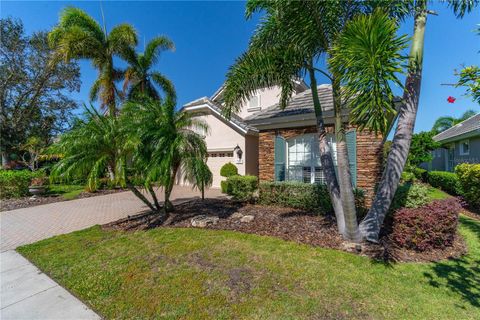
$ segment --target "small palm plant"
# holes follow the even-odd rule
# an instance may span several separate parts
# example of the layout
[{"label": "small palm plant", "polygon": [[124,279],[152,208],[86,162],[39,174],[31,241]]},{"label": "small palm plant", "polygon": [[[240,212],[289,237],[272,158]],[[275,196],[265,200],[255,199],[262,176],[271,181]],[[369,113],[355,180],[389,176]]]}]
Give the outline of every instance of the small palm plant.
[{"label": "small palm plant", "polygon": [[82,10],[74,7],[67,7],[61,14],[59,24],[49,33],[49,39],[52,45],[56,50],[58,56],[66,60],[75,59],[86,59],[91,60],[94,67],[98,70],[99,74],[90,91],[90,100],[93,101],[100,99],[101,107],[108,108],[109,114],[116,114],[116,105],[121,96],[121,92],[115,87],[115,82],[120,81],[123,76],[123,72],[113,66],[113,57],[117,56],[121,57],[130,47],[136,46],[137,42],[137,35],[135,29],[129,24],[122,24],[115,26],[108,34],[105,26],[102,28],[100,24]]},{"label": "small palm plant", "polygon": [[155,99],[160,99],[160,95],[156,87],[157,85],[172,100],[176,100],[176,95],[174,87],[170,80],[157,71],[150,70],[158,60],[161,52],[167,50],[174,50],[174,45],[171,40],[164,36],[160,36],[155,38],[148,43],[143,54],[136,53],[133,48],[129,48],[124,55],[124,59],[130,64],[125,72],[124,85],[123,89],[127,92],[128,99],[139,99],[143,94]]},{"label": "small palm plant", "polygon": [[204,159],[192,159],[193,162],[187,167],[192,172],[187,172],[186,176],[190,178],[188,179],[193,182],[193,187],[199,189],[201,192],[201,197],[203,201],[205,198],[205,188],[211,186],[213,182],[213,175],[209,168]]},{"label": "small palm plant", "polygon": [[439,117],[435,122],[432,128],[432,131],[438,134],[439,133],[444,131],[469,118],[473,116],[477,113],[473,110],[468,110],[462,114],[459,118],[456,118],[452,116],[447,116]]},{"label": "small palm plant", "polygon": [[144,187],[150,191],[153,185],[163,186],[165,201],[162,208],[155,199],[154,192],[150,192],[156,203],[152,203],[137,190],[132,181],[128,182],[128,187],[153,211],[161,214],[161,219],[166,219],[174,208],[170,200],[171,193],[178,174],[182,174],[190,182],[195,184],[202,180],[206,186],[209,179],[199,178],[198,163],[206,160],[207,150],[203,135],[208,130],[208,126],[202,121],[185,112],[175,110],[175,104],[169,97],[164,101],[144,98],[140,100],[127,102],[122,109],[122,124],[124,135],[127,139],[125,150],[130,150],[131,156],[131,174],[140,178]]},{"label": "small palm plant", "polygon": [[118,119],[112,116],[108,116],[101,114],[93,107],[86,107],[84,118],[77,121],[71,130],[61,136],[59,141],[50,148],[49,153],[61,155],[61,160],[53,166],[50,176],[52,180],[63,180],[68,181],[83,177],[87,177],[87,190],[94,191],[100,188],[101,178],[108,176],[111,185],[116,185],[125,186],[125,162],[122,149],[122,141],[118,124]]}]

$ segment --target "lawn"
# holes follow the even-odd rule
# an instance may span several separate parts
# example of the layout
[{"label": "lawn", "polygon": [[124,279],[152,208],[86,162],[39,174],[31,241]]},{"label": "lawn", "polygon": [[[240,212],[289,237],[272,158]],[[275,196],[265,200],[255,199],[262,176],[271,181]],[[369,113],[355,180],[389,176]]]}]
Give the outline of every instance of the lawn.
[{"label": "lawn", "polygon": [[98,226],[45,240],[17,249],[25,256],[107,319],[153,318],[166,319],[232,319],[476,319],[480,319],[480,222],[462,216],[460,228],[469,248],[469,254],[460,259],[426,264],[386,264],[344,252],[308,246],[273,238],[228,231],[174,228],[161,228],[136,232],[104,231]]},{"label": "lawn", "polygon": [[71,200],[77,198],[84,190],[85,192],[85,186],[79,185],[67,185],[59,184],[57,185],[53,184],[48,186],[48,192],[47,190],[48,195],[58,195],[62,197],[66,200]]},{"label": "lawn", "polygon": [[439,189],[429,186],[428,191],[428,196],[433,200],[440,200],[445,199],[452,196],[449,195],[449,194]]}]

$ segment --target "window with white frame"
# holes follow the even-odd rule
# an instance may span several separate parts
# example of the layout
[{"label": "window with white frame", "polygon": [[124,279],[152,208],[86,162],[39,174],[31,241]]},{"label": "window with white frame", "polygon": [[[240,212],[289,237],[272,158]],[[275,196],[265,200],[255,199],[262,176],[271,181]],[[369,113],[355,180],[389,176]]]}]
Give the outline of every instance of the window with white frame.
[{"label": "window with white frame", "polygon": [[[290,138],[287,142],[286,180],[305,182],[303,183],[325,183],[325,179],[321,165],[317,135],[309,134]],[[328,137],[330,147],[332,148],[332,153],[336,165],[336,143],[334,142],[333,135]]]},{"label": "window with white frame", "polygon": [[460,155],[469,155],[470,151],[469,140],[465,140],[460,142]]},{"label": "window with white frame", "polygon": [[260,108],[260,95],[255,95],[251,97],[250,98],[248,102],[248,106],[247,107],[249,111],[253,111],[261,109]]}]

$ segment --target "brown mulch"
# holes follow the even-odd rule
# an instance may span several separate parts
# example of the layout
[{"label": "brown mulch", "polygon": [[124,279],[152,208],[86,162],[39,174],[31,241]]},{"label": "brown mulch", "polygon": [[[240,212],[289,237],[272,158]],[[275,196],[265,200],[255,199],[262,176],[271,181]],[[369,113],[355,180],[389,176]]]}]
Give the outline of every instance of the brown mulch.
[{"label": "brown mulch", "polygon": [[[158,216],[150,213],[145,213],[125,218],[102,226],[106,230],[116,230],[131,231],[144,230],[156,227],[176,227],[191,228],[191,218],[200,215],[215,216],[220,218],[216,224],[207,226],[208,229],[223,230],[230,230],[257,235],[277,237],[286,240],[309,245],[346,251],[365,256],[390,262],[426,262],[458,257],[466,252],[466,247],[462,238],[458,235],[453,246],[443,250],[435,250],[427,252],[419,252],[396,247],[386,235],[381,239],[380,244],[363,243],[358,245],[344,241],[337,231],[334,218],[316,215],[297,209],[241,203],[223,199],[207,199],[203,201],[195,199],[175,206],[175,210],[167,221],[163,222]],[[252,215],[256,218],[251,222],[240,222],[240,216]]]},{"label": "brown mulch", "polygon": [[126,190],[120,189],[111,189],[109,190],[98,190],[95,192],[83,192],[74,199],[65,199],[60,195],[51,196],[47,195],[34,198],[30,196],[26,197],[7,199],[0,200],[0,212],[36,206],[46,204],[73,200],[98,196],[110,194],[124,191]]}]

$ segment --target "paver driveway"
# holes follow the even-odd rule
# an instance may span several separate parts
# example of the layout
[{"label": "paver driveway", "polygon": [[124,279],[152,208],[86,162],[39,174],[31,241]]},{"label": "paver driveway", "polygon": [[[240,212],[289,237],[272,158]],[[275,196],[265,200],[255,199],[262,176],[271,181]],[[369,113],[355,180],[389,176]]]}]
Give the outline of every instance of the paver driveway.
[{"label": "paver driveway", "polygon": [[[124,192],[75,200],[48,204],[22,209],[0,212],[0,232],[1,252],[57,235],[83,229],[98,224],[108,223],[127,216],[136,214],[148,209],[143,203],[130,192]],[[188,187],[182,186],[175,186],[172,195],[172,200],[177,203],[199,196],[199,192]],[[221,197],[221,192],[217,189],[210,189],[205,192],[205,197]],[[163,200],[161,189],[158,193],[159,200]]]}]

